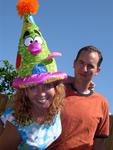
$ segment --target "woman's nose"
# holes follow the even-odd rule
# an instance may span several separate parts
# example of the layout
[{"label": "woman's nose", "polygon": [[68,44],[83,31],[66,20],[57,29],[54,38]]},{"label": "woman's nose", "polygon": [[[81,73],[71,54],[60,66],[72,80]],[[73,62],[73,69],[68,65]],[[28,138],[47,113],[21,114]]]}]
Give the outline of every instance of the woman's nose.
[{"label": "woman's nose", "polygon": [[44,92],[40,93],[40,96],[46,96],[46,94],[47,93]]},{"label": "woman's nose", "polygon": [[45,96],[46,94],[46,89],[42,86],[40,86],[40,87],[37,92],[38,92],[39,96]]}]

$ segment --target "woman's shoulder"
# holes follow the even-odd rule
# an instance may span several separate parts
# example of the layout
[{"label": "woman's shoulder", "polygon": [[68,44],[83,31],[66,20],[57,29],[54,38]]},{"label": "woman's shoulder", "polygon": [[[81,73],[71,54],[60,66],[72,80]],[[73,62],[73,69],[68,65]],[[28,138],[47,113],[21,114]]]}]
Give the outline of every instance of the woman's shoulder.
[{"label": "woman's shoulder", "polygon": [[6,108],[4,112],[2,113],[1,117],[0,117],[3,123],[4,123],[5,125],[6,121],[12,122],[14,118],[13,117],[13,112],[14,112],[12,108],[11,107],[7,107],[9,108]]}]

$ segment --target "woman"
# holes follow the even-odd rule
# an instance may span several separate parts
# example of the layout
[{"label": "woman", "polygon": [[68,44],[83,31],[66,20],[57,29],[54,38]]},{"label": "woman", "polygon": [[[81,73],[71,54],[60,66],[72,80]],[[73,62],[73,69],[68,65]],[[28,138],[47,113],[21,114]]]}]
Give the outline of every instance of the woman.
[{"label": "woman", "polygon": [[21,150],[25,148],[25,149],[29,150],[30,149],[44,149],[49,145],[55,140],[58,138],[61,133],[61,132],[60,111],[63,105],[63,100],[65,96],[65,91],[64,86],[62,83],[52,82],[54,83],[42,84],[22,89],[18,89],[15,95],[14,100],[12,107],[6,109],[6,110],[1,117],[0,126],[0,149],[5,150],[9,150],[9,146],[11,150],[21,149]]},{"label": "woman", "polygon": [[65,95],[64,85],[60,81],[67,79],[67,74],[63,72],[58,72],[56,62],[54,57],[61,56],[61,54],[57,52],[51,52],[48,47],[46,41],[45,41],[39,28],[35,23],[34,19],[31,15],[36,13],[39,5],[37,0],[18,0],[16,7],[21,18],[23,18],[23,22],[22,33],[19,40],[18,50],[16,62],[16,67],[18,76],[13,82],[12,86],[17,89],[16,93],[14,97],[13,103],[11,107],[6,109],[4,113],[2,114],[0,122],[0,150],[18,150],[16,149],[22,150],[26,149],[27,150],[35,150],[33,149],[43,150],[47,148],[50,144],[60,136],[61,132],[60,111],[62,107],[63,103],[63,99]]}]

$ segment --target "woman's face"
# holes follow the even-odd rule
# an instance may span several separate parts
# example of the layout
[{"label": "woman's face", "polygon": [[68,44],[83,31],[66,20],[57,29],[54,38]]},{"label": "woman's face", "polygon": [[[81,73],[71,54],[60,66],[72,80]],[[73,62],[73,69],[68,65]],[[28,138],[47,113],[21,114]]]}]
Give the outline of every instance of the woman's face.
[{"label": "woman's face", "polygon": [[41,84],[36,86],[30,87],[26,89],[26,94],[30,100],[32,104],[36,107],[41,108],[45,108],[45,109],[49,108],[49,107],[52,103],[55,93],[55,91],[54,84],[52,83],[48,83],[50,84]]}]

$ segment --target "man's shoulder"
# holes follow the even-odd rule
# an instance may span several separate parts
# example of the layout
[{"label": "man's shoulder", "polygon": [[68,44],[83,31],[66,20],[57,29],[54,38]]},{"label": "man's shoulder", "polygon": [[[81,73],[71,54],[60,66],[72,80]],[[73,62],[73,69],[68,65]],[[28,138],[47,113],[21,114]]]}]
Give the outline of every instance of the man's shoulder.
[{"label": "man's shoulder", "polygon": [[101,92],[94,91],[94,93],[93,91],[94,95],[99,97],[107,99],[106,98],[103,94],[99,93]]},{"label": "man's shoulder", "polygon": [[108,104],[108,101],[104,95],[99,92],[94,92],[93,95],[95,97],[99,99],[99,100]]}]

